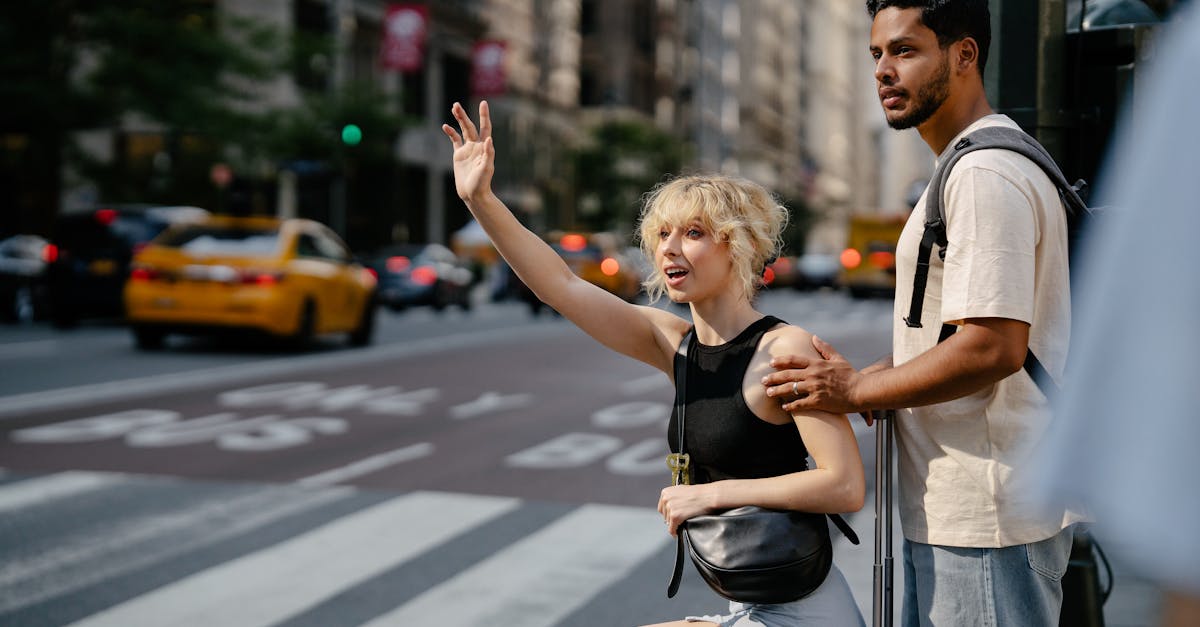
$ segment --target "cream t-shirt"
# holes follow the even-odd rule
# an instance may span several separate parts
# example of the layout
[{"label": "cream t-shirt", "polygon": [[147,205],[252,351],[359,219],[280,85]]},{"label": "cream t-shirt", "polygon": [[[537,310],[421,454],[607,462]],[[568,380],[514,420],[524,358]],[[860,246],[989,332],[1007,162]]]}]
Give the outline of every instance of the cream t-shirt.
[{"label": "cream t-shirt", "polygon": [[[909,328],[903,320],[909,311],[917,252],[924,228],[926,190],[907,222],[897,245],[897,279],[892,356],[897,367],[936,346],[942,322],[957,323],[969,318],[1000,317],[1030,323],[1030,348],[1056,381],[1061,381],[1070,334],[1070,296],[1065,212],[1053,183],[1035,163],[1008,150],[977,150],[959,159],[947,181],[943,210],[949,242],[944,263],[936,252],[932,255],[921,328]],[[967,547],[1000,547],[1045,540],[1078,518],[1063,507],[1053,511],[1037,498],[1030,473],[1023,473],[1052,420],[1047,400],[1024,369],[974,394],[953,401],[900,411],[896,426],[902,526],[906,538],[923,543]],[[997,124],[1019,128],[1008,116],[993,114],[977,120],[950,142],[938,161],[946,157],[960,138],[976,129]]]}]

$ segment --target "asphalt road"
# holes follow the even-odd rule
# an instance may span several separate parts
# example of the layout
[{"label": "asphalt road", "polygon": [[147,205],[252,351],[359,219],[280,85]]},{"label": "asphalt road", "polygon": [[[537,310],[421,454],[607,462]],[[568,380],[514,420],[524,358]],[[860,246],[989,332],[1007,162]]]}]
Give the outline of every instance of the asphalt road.
[{"label": "asphalt road", "polygon": [[[531,318],[520,306],[486,304],[469,313],[381,312],[379,342],[367,349],[346,349],[330,339],[301,354],[266,345],[180,341],[157,353],[136,352],[124,328],[94,323],[64,334],[33,326],[0,329],[0,564],[0,624],[373,625],[400,624],[627,625],[720,610],[724,603],[690,572],[678,597],[668,602],[663,593],[674,548],[653,508],[666,477],[663,459],[672,392],[665,374],[608,351],[559,318]],[[889,350],[890,301],[852,301],[837,293],[763,295],[761,309],[820,334],[861,367]],[[869,545],[852,550],[870,563],[871,505],[853,523]],[[855,421],[870,477],[873,438]],[[862,586],[860,569],[846,569],[853,586]]]}]

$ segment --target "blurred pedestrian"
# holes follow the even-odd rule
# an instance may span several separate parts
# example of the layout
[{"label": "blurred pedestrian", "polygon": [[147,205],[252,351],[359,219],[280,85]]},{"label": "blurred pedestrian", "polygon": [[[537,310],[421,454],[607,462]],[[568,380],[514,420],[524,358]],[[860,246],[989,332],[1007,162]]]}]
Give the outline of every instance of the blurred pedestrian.
[{"label": "blurred pedestrian", "polygon": [[1200,492],[1195,483],[1200,474],[1200,376],[1196,358],[1200,350],[1200,282],[1195,273],[1200,264],[1200,201],[1195,182],[1200,169],[1200,119],[1195,112],[1200,90],[1194,63],[1200,52],[1200,5],[1193,4],[1166,25],[1149,67],[1118,130],[1097,191],[1098,204],[1112,207],[1086,236],[1078,266],[1077,337],[1056,413],[1061,416],[1036,470],[1052,499],[1079,498],[1096,520],[1094,531],[1112,557],[1168,591],[1162,625],[1200,626]]},{"label": "blurred pedestrian", "polygon": [[[605,346],[650,365],[672,376],[678,346],[693,329],[688,354],[686,451],[690,454],[694,484],[665,487],[657,506],[672,537],[690,517],[748,505],[823,513],[851,512],[862,508],[865,489],[864,473],[855,438],[845,415],[818,411],[784,412],[758,384],[774,354],[798,353],[815,356],[810,333],[755,311],[753,300],[765,266],[776,253],[787,212],[764,188],[744,180],[719,176],[681,176],[660,185],[648,194],[640,222],[641,245],[654,267],[646,286],[651,295],[689,304],[694,324],[667,310],[631,304],[577,277],[550,246],[520,224],[490,188],[495,156],[488,104],[480,103],[478,129],[458,102],[452,108],[460,129],[442,126],[454,147],[455,189],[519,278],[545,302]],[[861,625],[863,621],[845,579],[835,566],[816,591],[797,602],[767,605],[731,602],[729,616],[691,617],[686,622],[714,625]],[[812,455],[817,467],[808,470],[805,455]],[[681,443],[672,440],[671,449],[677,453]]]},{"label": "blurred pedestrian", "polygon": [[[858,372],[826,343],[813,338],[822,359],[799,356],[774,360],[779,371],[763,379],[768,391],[789,411],[819,409],[841,413],[899,407],[896,420],[905,587],[901,621],[905,626],[982,624],[1006,626],[1057,625],[1062,601],[1061,579],[1066,569],[1077,516],[1064,507],[1043,508],[1016,472],[1027,463],[1052,420],[1047,400],[1022,366],[1030,349],[1056,381],[1062,374],[1069,338],[1070,308],[1066,216],[1055,185],[1035,162],[1008,150],[977,150],[963,156],[950,172],[943,199],[948,245],[930,258],[922,320],[907,321],[930,190],[926,190],[908,220],[897,245],[893,355]],[[1019,127],[1009,117],[993,112],[982,84],[990,41],[990,18],[987,0],[873,0],[865,3],[873,20],[870,37],[878,93],[888,124],[895,129],[915,128],[939,160],[947,159],[963,136],[989,126]]]}]

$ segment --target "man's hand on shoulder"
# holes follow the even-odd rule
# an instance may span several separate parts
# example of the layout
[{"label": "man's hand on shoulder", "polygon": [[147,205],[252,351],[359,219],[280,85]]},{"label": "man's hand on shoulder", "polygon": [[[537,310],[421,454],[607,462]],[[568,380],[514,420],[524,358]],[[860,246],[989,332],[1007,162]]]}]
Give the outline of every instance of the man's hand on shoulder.
[{"label": "man's hand on shoulder", "polygon": [[855,398],[856,388],[863,376],[840,354],[830,345],[814,335],[812,339],[813,352],[807,355],[795,354],[773,357],[771,364],[777,371],[764,377],[762,383],[767,389],[767,395],[780,401],[784,410],[790,412],[818,410],[841,414],[855,412],[863,409]]}]

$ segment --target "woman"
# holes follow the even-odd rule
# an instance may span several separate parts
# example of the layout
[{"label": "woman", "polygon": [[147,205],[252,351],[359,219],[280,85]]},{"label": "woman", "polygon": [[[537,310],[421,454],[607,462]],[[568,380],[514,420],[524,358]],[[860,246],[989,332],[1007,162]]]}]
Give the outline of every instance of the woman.
[{"label": "woman", "polygon": [[[642,247],[655,268],[646,284],[653,300],[666,293],[674,302],[689,304],[695,329],[687,393],[688,447],[701,484],[665,487],[657,506],[672,537],[683,522],[695,516],[747,505],[825,513],[856,512],[864,503],[865,479],[856,441],[846,416],[815,412],[787,414],[776,401],[767,397],[760,379],[771,371],[770,358],[795,352],[817,357],[808,332],[755,311],[752,301],[766,262],[775,255],[787,212],[762,188],[745,180],[723,177],[682,177],[659,186],[649,194],[640,224]],[[457,192],[514,271],[537,296],[605,346],[653,366],[672,377],[675,350],[694,325],[669,311],[630,304],[575,276],[552,248],[519,222],[490,189],[495,157],[488,104],[480,103],[478,129],[458,102],[451,110],[462,131],[442,125],[454,148],[453,165]],[[751,605],[732,602],[727,616],[691,617],[677,624],[726,625],[863,624],[844,577],[834,566],[824,583],[811,595],[791,604]],[[805,470],[806,446],[817,467]],[[729,393],[711,398],[723,383]]]}]

